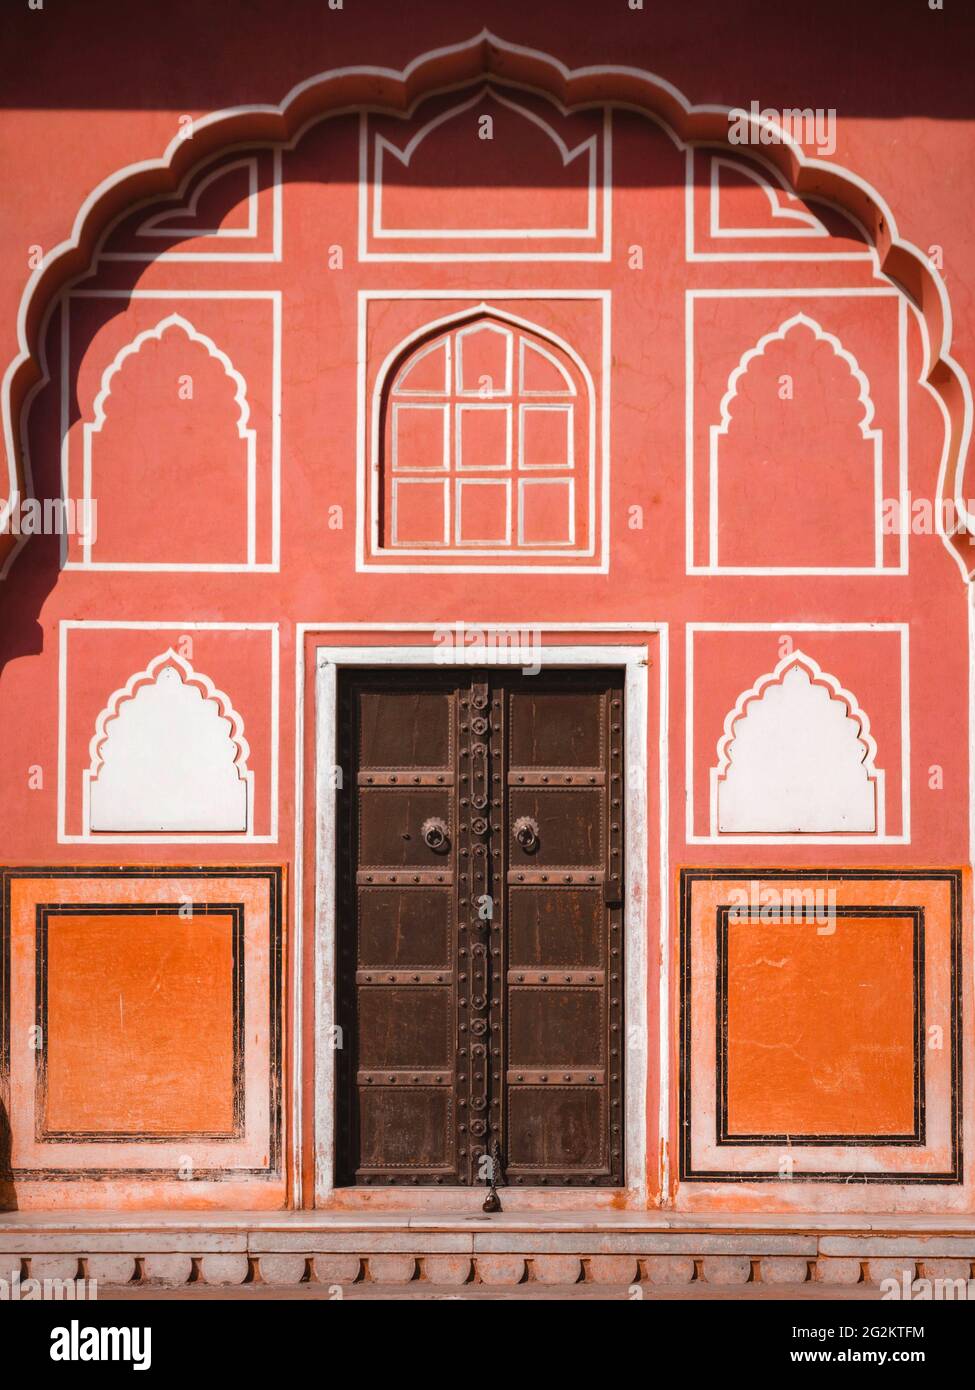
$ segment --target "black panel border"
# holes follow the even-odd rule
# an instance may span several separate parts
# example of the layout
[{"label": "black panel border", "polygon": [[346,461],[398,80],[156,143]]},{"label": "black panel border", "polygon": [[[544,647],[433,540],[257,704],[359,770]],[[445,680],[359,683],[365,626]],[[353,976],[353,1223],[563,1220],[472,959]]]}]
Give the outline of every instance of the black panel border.
[{"label": "black panel border", "polygon": [[759,924],[767,920],[801,927],[819,919],[804,915],[797,917],[792,908],[763,906],[757,912],[722,904],[717,911],[716,1032],[717,1145],[722,1146],[748,1146],[770,1144],[817,1146],[871,1147],[879,1145],[902,1146],[924,1146],[926,1142],[925,1109],[924,986],[924,909],[920,907],[873,905],[839,905],[829,908],[830,914],[838,918],[881,918],[906,920],[912,924],[912,985],[913,1005],[912,1048],[913,1130],[904,1134],[810,1134],[800,1131],[789,1134],[764,1134],[730,1133],[728,1129],[728,1093],[729,1071],[728,1042],[728,970],[729,924],[733,912],[737,923]]},{"label": "black panel border", "polygon": [[[36,1022],[42,1042],[35,1055],[35,1140],[40,1143],[75,1143],[94,1142],[143,1143],[231,1141],[244,1138],[244,905],[240,903],[117,903],[36,904],[35,990]],[[50,1031],[48,1027],[48,984],[49,980],[48,931],[50,918],[66,916],[130,916],[191,918],[217,915],[231,918],[232,1020],[232,1079],[233,1127],[226,1130],[139,1131],[53,1130],[47,1128],[48,1068]]]},{"label": "black panel border", "polygon": [[267,883],[269,914],[269,1142],[267,1166],[256,1168],[239,1167],[195,1168],[191,1179],[183,1177],[178,1168],[7,1168],[0,1176],[10,1181],[107,1181],[125,1179],[229,1182],[244,1179],[272,1181],[282,1178],[284,1081],[283,1076],[284,1026],[283,1007],[283,932],[284,870],[282,866],[238,865],[212,865],[195,866],[4,866],[0,870],[0,996],[4,1023],[0,1032],[0,1083],[9,1091],[10,1035],[10,893],[14,880],[62,878],[85,879],[110,878],[125,879],[256,879]]},{"label": "black panel border", "polygon": [[[856,1183],[911,1187],[916,1186],[958,1184],[965,1180],[962,1144],[963,1099],[962,1024],[963,1019],[962,920],[962,869],[848,869],[714,868],[682,868],[679,875],[679,937],[680,959],[678,1116],[679,1120],[678,1177],[683,1182],[731,1182],[741,1184],[775,1182],[852,1185]],[[951,1037],[950,1088],[951,1164],[945,1172],[922,1173],[799,1171],[786,1180],[778,1171],[727,1171],[694,1168],[691,1141],[692,1092],[691,1083],[691,998],[692,976],[691,943],[691,896],[694,882],[715,880],[748,881],[752,880],[838,882],[946,882],[950,893],[950,959]]]}]

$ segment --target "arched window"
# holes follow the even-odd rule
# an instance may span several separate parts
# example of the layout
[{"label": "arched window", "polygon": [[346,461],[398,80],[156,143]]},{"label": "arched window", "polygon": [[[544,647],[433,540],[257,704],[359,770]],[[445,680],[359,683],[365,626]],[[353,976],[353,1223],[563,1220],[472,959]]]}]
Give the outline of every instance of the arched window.
[{"label": "arched window", "polygon": [[588,378],[570,352],[538,332],[491,314],[480,314],[412,345],[395,360],[381,383],[379,545],[384,549],[434,554],[531,552],[557,555],[587,550],[592,534],[593,406]]}]

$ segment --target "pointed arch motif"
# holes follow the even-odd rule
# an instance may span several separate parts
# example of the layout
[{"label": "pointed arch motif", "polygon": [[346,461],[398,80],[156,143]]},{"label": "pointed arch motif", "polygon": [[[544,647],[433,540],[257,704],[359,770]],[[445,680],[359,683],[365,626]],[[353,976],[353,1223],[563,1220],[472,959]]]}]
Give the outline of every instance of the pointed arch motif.
[{"label": "pointed arch motif", "polygon": [[770,343],[785,340],[794,329],[801,326],[811,331],[818,340],[829,344],[837,357],[844,361],[859,386],[859,399],[864,411],[860,425],[864,439],[880,432],[870,429],[874,414],[874,406],[870,394],[870,384],[854,355],[845,348],[838,337],[824,329],[817,320],[801,311],[783,321],[778,328],[762,336],[755,345],[745,351],[729,378],[728,385],[719,407],[720,423],[714,427],[720,434],[727,434],[731,418],[731,406],[738,393],[741,380],[755,359],[764,355]]},{"label": "pointed arch motif", "polygon": [[[423,242],[453,242],[491,240],[526,242],[533,238],[564,238],[588,241],[597,236],[599,215],[597,179],[601,135],[591,134],[571,148],[551,122],[526,104],[505,95],[488,82],[428,120],[402,145],[378,132],[372,137],[371,161],[367,181],[371,199],[370,237],[378,241],[402,239]],[[451,151],[431,148],[435,142],[449,136],[448,127],[476,109],[478,118],[491,113],[481,109],[492,103],[500,114],[510,113],[528,126],[524,139],[517,141],[518,159],[513,159],[512,140],[484,140],[473,153],[494,168],[494,176],[507,180],[512,188],[520,188],[519,176],[528,156],[525,140],[532,141],[552,165],[548,176],[555,182],[571,173],[574,179],[558,191],[572,198],[576,218],[566,226],[545,216],[545,200],[537,200],[539,215],[522,226],[506,212],[507,199],[497,201],[501,223],[485,225],[483,203],[479,208],[480,218],[468,226],[440,225],[440,218],[434,215],[422,228],[397,224],[384,196],[387,187],[393,195],[412,178],[424,186],[424,167],[436,167]],[[532,178],[544,183],[547,174],[535,169]]]},{"label": "pointed arch motif", "polygon": [[595,479],[595,404],[591,374],[571,346],[533,323],[483,301],[469,309],[423,325],[391,350],[376,375],[372,402],[373,476],[380,478],[370,524],[374,551],[428,555],[572,554],[591,549],[593,533],[592,497]]},{"label": "pointed arch motif", "polygon": [[[857,423],[871,470],[862,482],[866,496],[872,495],[868,510],[873,519],[873,542],[869,558],[864,556],[859,567],[866,571],[884,569],[883,518],[884,488],[883,431],[873,427],[875,408],[870,391],[870,382],[853,353],[845,348],[838,336],[828,331],[812,316],[800,311],[787,318],[775,329],[765,334],[751,347],[746,350],[731,373],[719,407],[719,422],[709,428],[709,564],[714,570],[721,567],[721,442],[728,438],[733,421],[734,406],[747,374],[773,343],[785,343],[796,331],[809,331],[817,342],[825,343],[845,366],[856,384],[861,415]],[[800,562],[786,563],[785,556],[778,566],[784,571],[799,572],[823,567]],[[769,520],[769,527],[777,526],[781,518]],[[815,427],[805,432],[814,439]],[[762,560],[751,562],[760,568]],[[802,482],[801,477],[794,477],[797,484]]]},{"label": "pointed arch motif", "polygon": [[[229,357],[206,333],[199,330],[180,312],[172,312],[153,326],[138,333],[132,340],[121,347],[102,373],[99,389],[92,406],[92,418],[83,425],[83,504],[90,509],[93,505],[94,437],[101,433],[106,422],[109,401],[128,363],[151,341],[161,342],[168,333],[180,332],[192,343],[202,346],[213,360],[218,362],[234,387],[234,402],[237,409],[236,432],[244,447],[245,473],[243,484],[246,500],[246,529],[240,563],[252,566],[256,561],[256,453],[257,445],[256,432],[250,425],[250,409],[246,382]],[[81,567],[92,566],[93,531],[89,528],[83,539]],[[63,460],[66,469],[68,442],[66,436],[62,442]]]},{"label": "pointed arch motif", "polygon": [[876,766],[877,746],[871,734],[869,717],[849,691],[805,653],[796,649],[741,694],[725,720],[723,733],[717,745],[717,764],[711,770],[711,834],[864,834],[882,837],[885,832],[884,772]]},{"label": "pointed arch motif", "polygon": [[224,692],[170,647],[113,693],[98,717],[89,748],[89,766],[83,773],[84,833],[253,833],[253,773],[246,767],[250,752],[241,718]]}]

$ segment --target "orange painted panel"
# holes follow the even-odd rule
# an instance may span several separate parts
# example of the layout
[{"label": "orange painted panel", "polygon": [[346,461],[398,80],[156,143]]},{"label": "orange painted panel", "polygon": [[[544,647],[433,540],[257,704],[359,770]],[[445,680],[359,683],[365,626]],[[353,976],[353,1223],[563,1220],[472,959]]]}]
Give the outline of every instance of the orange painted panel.
[{"label": "orange painted panel", "polygon": [[915,1016],[914,920],[908,915],[892,918],[840,917],[829,934],[804,923],[729,922],[727,980],[727,1131],[730,1136],[770,1134],[819,1135],[911,1134],[915,1126]]},{"label": "orange painted panel", "polygon": [[187,921],[176,915],[95,914],[52,916],[47,925],[47,1132],[148,1135],[186,1133],[232,1133],[234,1126],[234,1051],[233,916],[196,914]]}]

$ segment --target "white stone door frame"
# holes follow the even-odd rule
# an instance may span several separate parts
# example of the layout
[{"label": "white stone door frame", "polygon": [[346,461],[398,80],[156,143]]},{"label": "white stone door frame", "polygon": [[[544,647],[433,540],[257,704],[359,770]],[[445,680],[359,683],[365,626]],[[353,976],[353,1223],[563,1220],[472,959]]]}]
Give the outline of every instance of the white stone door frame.
[{"label": "white stone door frame", "polygon": [[[590,645],[540,646],[531,648],[542,666],[567,668],[622,667],[625,672],[625,974],[624,1025],[627,1042],[625,1076],[625,1187],[618,1189],[505,1189],[504,1200],[510,1209],[592,1207],[624,1191],[629,1206],[647,1206],[647,1141],[649,1004],[647,979],[649,850],[647,826],[647,730],[650,656],[648,646],[607,642]],[[380,1193],[334,1186],[335,1102],[334,1032],[335,1022],[336,883],[335,840],[337,791],[333,770],[337,762],[337,680],[340,667],[456,668],[522,666],[521,660],[499,660],[498,648],[487,646],[453,649],[434,646],[328,645],[325,629],[304,623],[299,630],[299,690],[303,689],[303,632],[323,631],[323,643],[316,648],[314,999],[315,1074],[313,1120],[316,1206],[374,1204]],[[666,709],[666,631],[659,624],[627,625],[479,625],[480,631],[604,632],[608,638],[624,629],[661,638],[661,753],[665,753]],[[383,1205],[406,1209],[479,1206],[483,1196],[479,1188],[394,1188],[383,1189]],[[438,624],[380,625],[368,625],[373,632],[435,632]],[[661,762],[661,849],[666,849],[666,764]],[[661,1058],[661,1115],[668,1113],[666,1052]],[[667,892],[661,892],[661,941],[667,941]],[[662,1045],[668,1036],[665,1009],[659,1022]],[[661,1005],[670,989],[665,970],[661,985]],[[666,860],[661,865],[661,890],[666,886]]]}]

